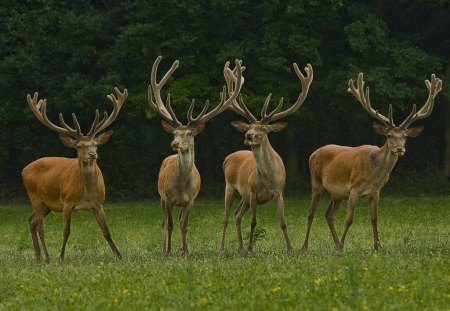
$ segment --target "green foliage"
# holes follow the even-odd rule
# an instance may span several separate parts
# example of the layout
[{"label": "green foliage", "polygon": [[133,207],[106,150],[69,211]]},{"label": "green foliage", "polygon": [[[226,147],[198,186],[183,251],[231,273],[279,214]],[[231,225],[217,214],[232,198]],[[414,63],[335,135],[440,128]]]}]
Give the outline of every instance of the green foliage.
[{"label": "green foliage", "polygon": [[[163,91],[171,93],[176,112],[183,120],[192,98],[197,99],[196,112],[208,100],[216,105],[223,83],[222,70],[224,62],[242,58],[246,68],[242,96],[254,114],[258,115],[267,93],[273,93],[271,108],[283,96],[287,107],[299,94],[299,82],[292,69],[293,61],[303,68],[309,62],[314,66],[314,80],[308,97],[301,110],[287,120],[293,132],[273,136],[273,144],[285,160],[287,168],[301,168],[289,174],[307,176],[307,158],[316,148],[329,143],[352,145],[382,143],[373,133],[370,125],[373,120],[346,91],[348,80],[363,71],[371,93],[372,105],[384,114],[392,103],[397,123],[408,114],[413,103],[420,105],[425,101],[427,93],[423,81],[433,73],[442,78],[448,61],[450,19],[446,1],[402,1],[398,2],[333,0],[323,1],[254,1],[238,0],[216,1],[137,0],[117,1],[23,1],[7,0],[0,9],[0,93],[2,100],[0,107],[0,200],[24,196],[19,173],[31,161],[43,156],[74,156],[74,152],[60,145],[56,135],[38,123],[26,104],[26,94],[38,91],[40,96],[48,98],[48,114],[55,122],[59,111],[68,116],[75,111],[85,132],[91,123],[96,109],[111,111],[111,105],[105,98],[115,87],[128,88],[130,96],[112,128],[115,132],[112,141],[100,149],[100,165],[106,178],[109,197],[139,199],[156,195],[155,185],[160,164],[163,158],[171,153],[169,146],[170,138],[159,126],[159,116],[148,107],[146,94],[151,66],[157,55],[164,55],[159,71],[164,72],[176,58],[182,63]],[[227,154],[243,148],[242,137],[228,123],[237,117],[228,111],[209,123],[206,131],[197,137],[197,162],[205,185],[222,185],[221,163]],[[426,130],[416,143],[408,143],[408,156],[402,160],[407,168],[417,167],[419,175],[425,172],[438,172],[443,164],[444,126],[443,104],[449,102],[450,94],[444,80],[444,90],[436,100],[435,111],[425,123]],[[295,179],[288,180],[288,189],[298,188]]]},{"label": "green foliage", "polygon": [[[335,252],[327,223],[323,216],[328,203],[326,199],[321,202],[312,230],[310,247],[306,254],[301,254],[299,250],[305,231],[309,199],[286,199],[286,216],[287,226],[295,251],[292,256],[287,255],[284,240],[273,204],[258,208],[258,227],[265,228],[265,235],[256,243],[253,254],[238,253],[235,227],[230,223],[224,252],[219,252],[224,202],[197,200],[191,215],[188,231],[188,239],[191,255],[186,259],[181,256],[181,240],[179,226],[175,225],[173,236],[173,255],[166,258],[162,256],[161,212],[157,200],[138,203],[119,203],[105,206],[107,219],[113,239],[123,255],[123,260],[116,260],[90,212],[77,212],[72,217],[72,232],[67,244],[65,261],[61,264],[57,258],[62,245],[62,213],[51,213],[45,218],[46,238],[51,260],[48,265],[36,262],[33,257],[31,238],[26,220],[31,213],[31,207],[18,204],[0,205],[0,288],[2,295],[0,310],[66,309],[71,310],[158,310],[162,309],[205,310],[360,310],[364,309],[373,310],[445,310],[450,302],[448,277],[450,273],[448,262],[450,246],[448,196],[411,198],[399,197],[381,198],[379,216],[380,238],[384,251],[372,252],[372,229],[365,200],[361,200],[347,238],[345,250],[342,254]],[[338,232],[342,232],[346,212],[344,206],[337,219]],[[242,221],[244,233],[250,228],[250,213]]]}]

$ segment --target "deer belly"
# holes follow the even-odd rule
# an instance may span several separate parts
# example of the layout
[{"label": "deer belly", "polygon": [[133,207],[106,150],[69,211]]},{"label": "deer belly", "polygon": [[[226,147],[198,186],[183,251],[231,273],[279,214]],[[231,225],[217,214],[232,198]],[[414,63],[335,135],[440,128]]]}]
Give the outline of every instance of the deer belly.
[{"label": "deer belly", "polygon": [[262,204],[267,202],[273,199],[275,194],[273,190],[267,189],[263,189],[265,190],[259,191],[257,192],[256,196],[257,202],[258,204]]},{"label": "deer belly", "polygon": [[94,202],[81,202],[81,203],[76,205],[74,208],[75,212],[77,210],[91,210],[96,208],[97,204]]},{"label": "deer belly", "polygon": [[348,198],[350,193],[350,189],[349,185],[341,184],[325,184],[324,182],[324,188],[328,191],[332,198],[346,199]]},{"label": "deer belly", "polygon": [[187,193],[183,192],[175,194],[171,197],[171,201],[173,205],[178,206],[182,206],[186,205],[189,201],[191,201],[190,197]]}]

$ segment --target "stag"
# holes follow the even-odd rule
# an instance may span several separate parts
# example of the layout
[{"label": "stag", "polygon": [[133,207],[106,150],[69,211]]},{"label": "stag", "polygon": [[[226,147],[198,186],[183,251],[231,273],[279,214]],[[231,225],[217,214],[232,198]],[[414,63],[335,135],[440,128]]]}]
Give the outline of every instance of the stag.
[{"label": "stag", "polygon": [[[238,86],[227,97],[225,86],[220,96],[220,102],[215,108],[208,112],[209,102],[208,100],[199,115],[194,118],[193,113],[195,101],[192,101],[187,114],[188,123],[184,125],[178,120],[172,109],[169,94],[164,104],[160,92],[164,85],[179,65],[179,60],[175,61],[169,70],[158,83],[156,80],[157,70],[162,57],[160,55],[154,62],[151,73],[151,82],[148,88],[148,102],[162,117],[161,123],[164,130],[174,136],[171,147],[178,153],[165,158],[159,171],[158,188],[161,199],[161,208],[164,214],[163,225],[163,255],[171,255],[171,239],[173,228],[173,220],[172,216],[173,206],[182,206],[179,218],[182,240],[182,255],[187,256],[189,252],[186,238],[189,216],[193,207],[194,201],[199,192],[201,184],[200,175],[195,165],[194,144],[194,137],[203,131],[206,122],[225,110],[235,99],[239,93],[243,81],[241,65],[240,61],[236,60],[236,82]],[[225,76],[229,70],[227,63],[224,68]]]},{"label": "stag", "polygon": [[101,171],[97,164],[97,146],[107,143],[112,134],[112,129],[99,135],[98,134],[110,125],[116,118],[122,106],[128,95],[127,89],[122,93],[115,87],[117,97],[113,94],[107,96],[114,106],[113,110],[110,115],[105,111],[101,120],[98,109],[88,135],[83,135],[75,114],[72,114],[74,128],[68,126],[60,112],[59,117],[61,126],[57,126],[48,119],[46,112],[46,99],[38,99],[37,91],[32,98],[28,93],[27,99],[29,106],[38,120],[50,129],[58,133],[61,141],[65,146],[75,148],[77,152],[77,158],[47,157],[36,160],[25,167],[22,173],[23,182],[29,197],[34,211],[28,220],[36,259],[41,260],[41,252],[38,239],[38,234],[42,246],[46,262],[50,261],[44,237],[44,219],[51,211],[63,213],[64,228],[63,233],[63,241],[60,258],[64,260],[66,244],[70,234],[72,212],[78,210],[92,210],[104,237],[117,257],[121,259],[121,255],[113,241],[106,222],[103,206],[105,198],[105,186]]},{"label": "stag", "polygon": [[[257,223],[256,214],[257,205],[263,204],[271,200],[275,200],[281,228],[287,245],[288,252],[292,252],[292,246],[287,231],[284,213],[284,200],[283,195],[286,174],[282,159],[272,147],[267,136],[268,132],[278,132],[286,128],[286,123],[282,122],[270,124],[270,123],[291,115],[303,104],[307,96],[310,85],[313,79],[313,70],[310,64],[305,68],[306,78],[302,73],[294,62],[293,66],[296,74],[300,80],[302,87],[301,93],[293,105],[287,109],[281,112],[283,97],[276,108],[267,115],[267,111],[270,100],[271,94],[267,96],[261,112],[261,121],[257,119],[249,110],[240,96],[238,101],[234,100],[230,107],[233,111],[247,119],[250,124],[239,121],[231,122],[232,126],[240,132],[245,133],[245,144],[251,147],[251,151],[243,150],[231,154],[224,160],[223,167],[226,185],[225,190],[225,210],[223,224],[223,231],[221,247],[224,251],[226,230],[228,225],[230,213],[236,190],[241,197],[241,201],[235,212],[235,220],[239,251],[243,248],[241,221],[244,214],[250,209],[252,214],[250,236],[248,244],[248,251],[253,251],[253,235]],[[239,84],[234,71],[225,71],[229,93]]]},{"label": "stag", "polygon": [[[364,92],[363,74],[359,73],[356,89],[352,80],[349,81],[348,92],[354,95],[368,113],[383,124],[372,124],[376,134],[386,136],[386,142],[383,147],[365,145],[357,147],[350,147],[334,145],[327,145],[318,149],[310,156],[309,163],[311,176],[312,194],[305,239],[302,250],[307,250],[310,232],[316,210],[321,196],[325,189],[331,196],[331,201],[325,215],[329,227],[337,250],[342,251],[348,230],[352,223],[357,202],[360,197],[369,198],[369,203],[374,242],[374,250],[382,249],[378,234],[377,221],[377,211],[380,191],[389,179],[389,175],[396,163],[399,157],[405,154],[405,145],[407,137],[416,137],[422,132],[423,126],[408,128],[413,122],[428,117],[432,111],[435,97],[442,90],[442,81],[433,74],[430,81],[426,79],[425,83],[429,92],[428,99],[418,112],[415,104],[406,120],[398,126],[394,125],[392,104],[389,108],[388,118],[372,108],[369,99],[369,88]],[[348,200],[348,206],[344,232],[340,240],[336,231],[335,222],[336,216],[343,200]]]}]

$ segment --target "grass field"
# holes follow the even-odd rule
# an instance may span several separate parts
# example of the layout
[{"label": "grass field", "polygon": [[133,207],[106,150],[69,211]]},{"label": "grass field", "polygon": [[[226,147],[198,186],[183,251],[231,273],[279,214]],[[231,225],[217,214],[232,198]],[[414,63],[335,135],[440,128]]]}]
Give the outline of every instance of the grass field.
[{"label": "grass field", "polygon": [[[380,200],[379,219],[380,238],[384,251],[372,252],[372,232],[366,201],[361,200],[348,236],[343,254],[335,253],[327,224],[323,216],[328,202],[322,199],[313,228],[309,251],[303,255],[298,251],[303,241],[309,202],[308,198],[286,199],[286,218],[291,239],[296,250],[294,256],[287,255],[284,242],[273,205],[266,204],[258,209],[258,237],[253,254],[237,252],[236,234],[232,218],[227,235],[227,250],[222,253],[219,248],[222,227],[223,207],[221,200],[198,200],[191,216],[188,237],[191,254],[186,260],[180,253],[181,241],[179,227],[175,227],[173,240],[174,254],[167,259],[162,256],[161,212],[157,201],[134,203],[106,204],[107,220],[114,239],[124,257],[121,261],[115,259],[90,212],[76,212],[72,218],[72,233],[69,240],[64,264],[57,261],[62,241],[62,215],[53,213],[46,218],[46,240],[52,260],[49,264],[37,263],[33,257],[31,239],[26,221],[32,209],[28,204],[0,204],[0,310],[117,310],[140,310],[149,309],[172,310],[389,310],[450,310],[450,197],[438,197],[391,197]],[[343,207],[337,220],[338,230],[342,232],[345,212]],[[244,236],[249,230],[249,218],[247,214],[244,220]]]}]

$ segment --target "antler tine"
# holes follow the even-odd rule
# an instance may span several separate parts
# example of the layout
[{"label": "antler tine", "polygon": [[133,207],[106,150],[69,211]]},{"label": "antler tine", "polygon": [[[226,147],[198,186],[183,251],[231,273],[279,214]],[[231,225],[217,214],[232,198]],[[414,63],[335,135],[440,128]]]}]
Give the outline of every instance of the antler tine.
[{"label": "antler tine", "polygon": [[377,119],[383,123],[386,127],[390,128],[395,126],[392,120],[392,109],[390,108],[389,118],[387,118],[381,114],[376,110],[373,109],[370,104],[369,93],[369,89],[370,88],[366,87],[366,91],[364,94],[364,88],[363,74],[362,72],[358,74],[358,79],[357,83],[358,87],[357,90],[354,85],[353,79],[350,79],[348,84],[349,88],[348,87],[348,92],[353,94],[358,101],[360,102],[363,107],[369,114]]},{"label": "antler tine", "polygon": [[[175,60],[171,67],[162,78],[159,83],[156,81],[157,77],[156,76],[159,64],[162,60],[162,56],[158,56],[154,63],[152,67],[151,74],[150,84],[148,90],[148,99],[149,103],[165,120],[174,125],[182,125],[178,120],[172,118],[172,114],[166,108],[167,104],[164,104],[162,100],[160,91],[164,85],[173,73],[179,66],[179,60]],[[156,102],[153,101],[152,93],[154,93],[155,100]]]},{"label": "antler tine", "polygon": [[262,121],[265,121],[267,116],[267,110],[272,94],[273,93],[269,93],[264,103],[263,107],[261,111],[261,115]]},{"label": "antler tine", "polygon": [[170,97],[170,93],[167,94],[166,105],[166,109],[169,113],[170,116],[172,120],[172,123],[178,125],[182,125],[182,124],[177,118],[175,114],[172,109],[171,104]]},{"label": "antler tine", "polygon": [[95,118],[93,124],[92,123],[91,128],[87,135],[88,136],[94,135],[93,134],[93,133],[98,124],[99,118],[99,114],[100,116],[98,109],[96,109],[95,114]]},{"label": "antler tine", "polygon": [[[58,126],[51,122],[48,118],[46,114],[46,99],[42,99],[37,101],[39,93],[35,92],[32,98],[29,93],[27,96],[27,100],[30,107],[33,113],[39,121],[50,129],[57,132],[61,134],[68,135],[77,138],[81,135],[81,131],[78,131],[69,127],[66,123],[61,122],[64,128]],[[60,121],[62,117],[62,114],[60,114]],[[79,128],[79,123],[77,128]]]},{"label": "antler tine", "polygon": [[281,109],[284,99],[282,96],[281,98],[278,105],[270,114],[265,116],[265,120],[271,120],[272,116],[275,114]]},{"label": "antler tine", "polygon": [[[232,91],[229,90],[229,97],[225,101],[226,88],[224,87],[222,92],[220,96],[220,101],[218,105],[213,109],[209,112],[204,114],[201,116],[197,117],[195,121],[189,123],[204,123],[206,122],[226,109],[234,103],[239,93],[243,83],[241,61],[237,59],[235,61],[236,66],[235,69],[236,75],[228,68],[229,64],[226,63],[224,67],[224,74],[225,78],[230,77],[233,81],[234,85]],[[229,84],[227,81],[227,85]]]},{"label": "antler tine", "polygon": [[284,111],[271,114],[270,118],[266,118],[266,122],[271,122],[288,116],[296,111],[302,105],[306,98],[311,84],[313,79],[313,69],[310,63],[306,65],[308,66],[304,68],[306,74],[306,78],[302,73],[298,67],[296,63],[293,64],[295,73],[300,80],[302,87],[302,91],[294,104],[289,108]]},{"label": "antler tine", "polygon": [[427,100],[420,110],[416,112],[416,105],[413,106],[413,110],[403,123],[399,126],[403,128],[408,128],[412,123],[420,119],[428,117],[431,113],[433,109],[435,96],[442,90],[442,79],[436,78],[435,74],[431,74],[431,83],[429,80],[425,80],[425,83],[429,92]]}]

